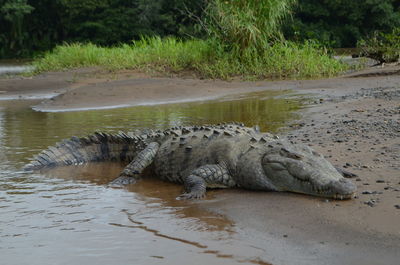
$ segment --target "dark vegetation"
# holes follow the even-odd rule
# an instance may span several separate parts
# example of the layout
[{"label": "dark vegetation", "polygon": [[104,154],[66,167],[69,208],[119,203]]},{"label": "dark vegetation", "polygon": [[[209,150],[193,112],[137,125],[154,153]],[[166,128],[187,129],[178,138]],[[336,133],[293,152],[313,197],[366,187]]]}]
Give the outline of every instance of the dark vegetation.
[{"label": "dark vegetation", "polygon": [[367,37],[376,31],[389,32],[396,27],[400,27],[400,0],[303,0],[299,0],[298,5],[294,14],[294,21],[286,24],[285,31],[288,38],[297,40],[312,39],[318,40],[322,44],[333,48],[346,47],[355,47],[358,40]]},{"label": "dark vegetation", "polygon": [[400,27],[393,29],[391,33],[375,32],[369,37],[358,42],[358,46],[360,49],[360,56],[363,56],[371,58],[375,60],[380,64],[384,63],[388,63],[399,62],[400,58]]},{"label": "dark vegetation", "polygon": [[139,39],[141,35],[152,36],[152,35],[165,36],[173,35],[181,37],[196,34],[196,23],[190,17],[189,12],[194,16],[200,16],[204,6],[202,0],[191,1],[187,0],[132,0],[128,1],[124,0],[0,0],[0,57],[26,57],[31,56],[38,52],[52,49],[57,44],[76,42],[90,42],[95,44],[108,46],[129,42],[134,39]]},{"label": "dark vegetation", "polygon": [[[199,21],[206,23],[203,19],[209,2],[220,4],[228,3],[234,9],[236,4],[244,1],[176,0],[57,0],[0,0],[0,58],[29,57],[39,52],[49,50],[62,43],[87,42],[103,46],[110,46],[137,40],[143,35],[148,36],[174,36],[179,38],[202,37],[210,36]],[[299,0],[292,15],[287,17],[284,23],[284,34],[287,39],[302,42],[309,39],[317,40],[322,45],[332,47],[355,47],[356,43],[376,31],[389,32],[396,27],[400,27],[400,0]],[[247,27],[247,38],[257,36],[256,28]],[[248,12],[243,18],[242,22],[248,23],[251,19]],[[228,41],[234,35],[218,35]],[[212,19],[221,19],[220,14],[214,13]],[[246,45],[247,40],[243,39],[240,45]],[[228,29],[215,27],[213,31]],[[229,22],[220,20],[221,24]],[[294,1],[282,1],[290,3]],[[246,34],[242,31],[241,36]]]}]

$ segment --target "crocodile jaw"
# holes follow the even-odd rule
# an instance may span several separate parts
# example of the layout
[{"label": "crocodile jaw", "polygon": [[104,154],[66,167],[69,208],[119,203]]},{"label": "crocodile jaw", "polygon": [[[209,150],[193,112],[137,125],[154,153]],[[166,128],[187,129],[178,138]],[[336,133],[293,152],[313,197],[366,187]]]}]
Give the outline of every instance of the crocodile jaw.
[{"label": "crocodile jaw", "polygon": [[350,199],[354,197],[356,189],[356,186],[352,182],[347,179],[340,177],[339,179],[330,182],[324,185],[319,184],[318,181],[308,180],[310,181],[298,181],[297,185],[292,186],[292,188],[285,187],[284,190],[289,191],[323,197],[336,199],[341,200]]},{"label": "crocodile jaw", "polygon": [[349,180],[344,178],[324,157],[305,145],[293,145],[281,147],[267,150],[262,160],[262,164],[264,171],[270,182],[274,184],[279,191],[287,191],[337,199],[350,199],[355,196],[356,186]]},{"label": "crocodile jaw", "polygon": [[276,186],[278,191],[287,191],[306,194],[310,195],[323,197],[343,200],[344,199],[349,199],[353,198],[357,187],[350,181],[341,176],[337,171],[336,176],[333,179],[332,174],[309,175],[309,178],[298,178],[295,174],[291,174],[289,171],[273,172],[273,170],[268,169],[268,166],[265,166],[266,171],[266,175],[268,175],[271,182]]}]

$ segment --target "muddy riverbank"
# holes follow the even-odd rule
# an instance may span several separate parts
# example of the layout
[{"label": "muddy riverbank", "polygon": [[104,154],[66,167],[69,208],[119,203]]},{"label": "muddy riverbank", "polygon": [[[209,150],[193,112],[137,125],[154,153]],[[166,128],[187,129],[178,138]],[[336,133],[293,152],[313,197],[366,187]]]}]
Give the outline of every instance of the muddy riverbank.
[{"label": "muddy riverbank", "polygon": [[[196,216],[202,216],[200,209],[222,216],[235,228],[235,240],[220,238],[224,251],[210,250],[207,254],[227,258],[215,260],[208,256],[206,260],[215,264],[224,264],[234,252],[243,255],[243,243],[248,251],[253,251],[252,258],[244,261],[248,263],[267,264],[397,264],[400,257],[398,250],[400,243],[400,80],[399,67],[369,69],[343,77],[330,79],[262,82],[231,82],[174,78],[156,78],[130,72],[114,74],[97,72],[94,68],[61,73],[50,73],[31,78],[15,77],[0,80],[0,98],[42,98],[46,100],[35,105],[35,110],[48,111],[79,110],[134,105],[148,105],[162,103],[191,101],[265,90],[290,90],[312,96],[311,104],[301,112],[301,118],[288,124],[280,133],[295,141],[308,143],[327,157],[332,163],[357,174],[353,180],[358,186],[357,198],[349,201],[334,201],[295,194],[256,192],[237,190],[217,190],[210,193],[207,200],[183,203],[187,206],[196,208]],[[157,195],[170,207],[182,207],[181,203],[176,204],[173,200],[179,188],[169,185],[174,192]],[[198,230],[192,238],[187,238],[187,233],[183,236],[187,242],[203,242]],[[145,183],[138,187],[129,187],[134,192],[140,192],[142,186],[151,185]],[[181,236],[173,233],[167,236],[177,239]],[[186,216],[192,218],[193,211],[188,210]],[[195,246],[201,249],[205,243]],[[147,187],[148,192],[154,189]]]},{"label": "muddy riverbank", "polygon": [[128,71],[124,72],[112,73],[91,69],[80,69],[67,72],[58,72],[46,73],[32,77],[11,76],[7,78],[0,78],[0,99],[21,99],[40,98],[47,99],[34,108],[40,111],[70,111],[88,109],[102,109],[140,105],[153,105],[158,104],[207,100],[225,96],[258,91],[271,90],[286,90],[290,89],[301,92],[310,90],[327,89],[327,93],[335,94],[358,90],[362,88],[373,88],[384,82],[389,86],[395,86],[398,82],[397,78],[399,67],[374,68],[351,74],[352,78],[338,78],[314,80],[268,81],[247,82],[210,80],[202,80],[190,78],[175,78],[155,77],[140,73]]}]

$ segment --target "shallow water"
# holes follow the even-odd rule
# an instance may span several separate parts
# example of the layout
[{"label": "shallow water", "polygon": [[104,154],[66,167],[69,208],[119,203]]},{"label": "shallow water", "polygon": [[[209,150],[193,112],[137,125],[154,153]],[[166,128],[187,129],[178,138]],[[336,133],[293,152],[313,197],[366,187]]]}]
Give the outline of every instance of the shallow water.
[{"label": "shallow water", "polygon": [[179,263],[202,264],[267,264],[264,250],[237,236],[239,227],[225,217],[205,210],[201,206],[209,201],[218,200],[218,191],[210,191],[207,200],[192,202],[174,200],[182,190],[180,186],[151,179],[144,180],[125,189],[110,188],[105,184],[118,175],[124,165],[116,163],[102,163],[73,167],[63,167],[43,173],[27,174],[18,170],[32,155],[62,139],[74,135],[83,135],[96,131],[106,131],[110,132],[127,131],[148,127],[160,129],[178,125],[204,124],[233,121],[243,122],[247,125],[259,124],[262,130],[275,132],[287,122],[295,118],[294,111],[301,107],[298,99],[285,97],[276,92],[268,93],[264,92],[207,102],[140,107],[107,110],[60,113],[34,112],[29,106],[36,105],[36,101],[0,101],[0,108],[0,233],[0,248],[1,264],[41,264],[175,264]]},{"label": "shallow water", "polygon": [[16,61],[4,61],[0,60],[0,76],[2,75],[13,74],[17,74],[21,73],[26,72],[32,69],[32,66],[27,65],[27,64]]}]

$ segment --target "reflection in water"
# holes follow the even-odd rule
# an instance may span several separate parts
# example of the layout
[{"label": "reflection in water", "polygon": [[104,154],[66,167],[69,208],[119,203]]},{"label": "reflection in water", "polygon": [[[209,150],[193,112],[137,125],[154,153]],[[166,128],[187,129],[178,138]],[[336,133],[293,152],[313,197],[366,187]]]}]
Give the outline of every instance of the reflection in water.
[{"label": "reflection in water", "polygon": [[240,99],[146,107],[136,107],[120,109],[59,113],[33,112],[28,106],[37,102],[18,101],[0,102],[0,195],[0,254],[4,264],[156,264],[188,263],[193,264],[240,264],[244,263],[267,264],[258,258],[264,254],[264,250],[235,238],[236,226],[223,216],[203,210],[208,201],[218,200],[218,191],[210,192],[207,200],[194,202],[178,201],[174,198],[183,191],[181,186],[154,179],[147,179],[123,189],[110,188],[105,184],[118,175],[124,165],[117,163],[96,163],[74,167],[64,167],[33,174],[22,173],[17,170],[32,155],[61,139],[75,135],[84,135],[97,130],[112,132],[133,130],[148,127],[161,129],[173,126],[238,121],[250,126],[258,123],[263,130],[275,131],[294,116],[292,112],[300,107],[298,101],[269,97],[279,95],[275,92],[271,94],[254,93]]},{"label": "reflection in water", "polygon": [[[130,131],[142,128],[163,129],[179,125],[192,125],[207,124],[236,121],[241,122],[248,126],[260,125],[261,130],[273,132],[295,117],[294,111],[301,107],[297,99],[286,99],[281,97],[273,98],[283,93],[279,91],[272,92],[253,93],[234,100],[227,99],[193,103],[187,103],[153,106],[142,106],[107,110],[54,113],[36,112],[26,107],[26,102],[10,101],[1,103],[4,108],[4,125],[6,146],[10,147],[12,151],[7,153],[10,161],[20,162],[46,147],[62,139],[71,137],[73,135],[81,136],[98,131],[114,132],[123,131]],[[38,102],[32,101],[30,105],[34,105]]]},{"label": "reflection in water", "polygon": [[[221,216],[216,216],[215,214],[211,214],[199,209],[196,204],[192,204],[189,208],[187,202],[180,200],[176,200],[176,197],[183,192],[182,186],[167,182],[154,178],[148,178],[143,181],[138,182],[137,184],[128,186],[126,190],[135,193],[137,197],[144,201],[151,197],[153,205],[156,201],[156,207],[149,205],[146,207],[144,215],[147,215],[151,209],[158,211],[161,204],[163,208],[171,206],[177,216],[195,218],[199,221],[196,225],[200,225],[195,230],[222,231],[232,232],[232,223]],[[65,166],[43,171],[40,173],[48,178],[59,178],[76,182],[85,183],[92,183],[98,185],[106,185],[116,177],[126,165],[125,163],[111,162],[100,163],[91,163],[83,165],[71,167]],[[142,217],[143,213],[139,210],[132,214],[128,211],[124,211],[130,220]],[[209,197],[212,198],[212,191]],[[143,224],[139,222],[138,224]]]}]

